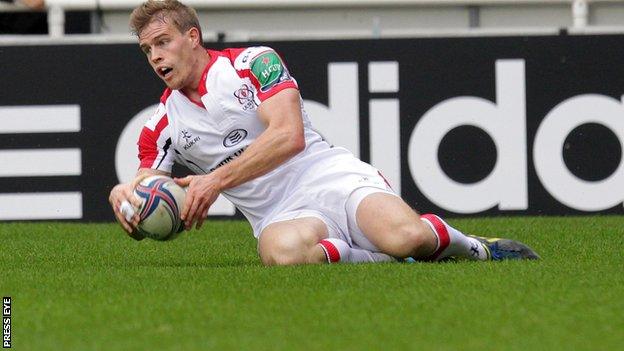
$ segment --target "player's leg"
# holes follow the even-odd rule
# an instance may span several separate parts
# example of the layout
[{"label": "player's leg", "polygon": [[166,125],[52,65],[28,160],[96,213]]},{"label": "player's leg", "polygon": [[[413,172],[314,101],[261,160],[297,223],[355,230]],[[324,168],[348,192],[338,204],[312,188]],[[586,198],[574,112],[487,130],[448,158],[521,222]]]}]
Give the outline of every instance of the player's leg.
[{"label": "player's leg", "polygon": [[364,237],[364,243],[358,243],[362,240],[356,235],[352,235],[352,239],[361,246],[367,247],[366,241],[388,254],[402,258],[411,257],[421,260],[436,260],[451,256],[456,256],[479,260],[485,260],[489,258],[487,248],[475,238],[469,237],[452,227],[435,215],[419,215],[398,196],[361,187],[352,194],[347,202],[347,213],[352,216],[354,211],[357,225]]},{"label": "player's leg", "polygon": [[[351,235],[354,242],[367,248],[367,243],[376,246],[384,252],[399,257],[412,257],[419,260],[438,260],[451,256],[477,260],[530,259],[536,259],[540,257],[531,249],[522,243],[509,239],[485,238],[467,235],[452,227],[438,216],[431,214],[427,214],[420,216],[414,211],[401,199],[394,195],[363,188],[356,190],[349,199],[347,203],[348,216],[355,212],[357,225],[362,234],[359,239],[357,235]],[[363,235],[364,243],[358,243]]]},{"label": "player's leg", "polygon": [[339,236],[334,232],[331,239],[327,225],[321,219],[314,217],[305,217],[296,219],[275,222],[266,227],[260,236],[258,247],[260,258],[265,265],[287,265],[317,263],[338,263],[381,262],[396,261],[393,257],[379,252],[373,252],[349,245],[346,241],[335,237]]},{"label": "player's leg", "polygon": [[266,265],[291,265],[313,263],[321,263],[326,262],[326,256],[324,250],[320,247],[319,242],[328,237],[328,231],[324,222],[317,218],[309,217],[295,219],[276,222],[269,225],[263,230],[259,238],[258,247],[258,251],[262,262]]},{"label": "player's leg", "polygon": [[378,250],[370,250],[361,248],[356,245],[349,245],[346,241],[335,238],[328,238],[320,241],[319,244],[325,252],[327,261],[329,263],[360,263],[383,262],[396,262],[397,259],[387,254],[383,253]]}]

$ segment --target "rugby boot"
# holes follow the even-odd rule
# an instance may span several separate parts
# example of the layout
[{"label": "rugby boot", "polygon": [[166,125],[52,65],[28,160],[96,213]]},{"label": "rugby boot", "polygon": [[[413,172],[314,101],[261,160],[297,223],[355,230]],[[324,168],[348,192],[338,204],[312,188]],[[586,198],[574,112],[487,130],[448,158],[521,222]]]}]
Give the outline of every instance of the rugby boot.
[{"label": "rugby boot", "polygon": [[476,239],[483,244],[487,252],[489,259],[495,261],[507,260],[534,259],[540,259],[540,256],[536,252],[526,245],[518,241],[501,238],[492,238],[469,235],[468,236]]}]

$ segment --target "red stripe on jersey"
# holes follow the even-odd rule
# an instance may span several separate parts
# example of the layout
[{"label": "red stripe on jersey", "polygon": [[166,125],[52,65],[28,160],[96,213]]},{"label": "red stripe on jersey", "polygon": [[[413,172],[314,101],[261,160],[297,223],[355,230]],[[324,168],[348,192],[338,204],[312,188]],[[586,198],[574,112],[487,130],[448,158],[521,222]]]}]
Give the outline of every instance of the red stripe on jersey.
[{"label": "red stripe on jersey", "polygon": [[[292,79],[278,84],[273,87],[267,92],[261,92],[261,86],[256,77],[252,74],[250,69],[235,70],[239,77],[249,79],[255,88],[259,99],[261,102],[273,96],[284,89],[289,88],[299,89],[296,83]],[[242,53],[249,48],[229,48],[231,49],[226,49],[220,52],[228,56],[233,65],[235,60]],[[249,58],[249,61],[258,56],[267,52],[274,51],[273,49],[268,49],[256,54],[253,58]],[[285,69],[288,69],[280,54],[275,51],[275,53],[279,56]]]},{"label": "red stripe on jersey", "polygon": [[340,261],[340,255],[339,251],[335,245],[329,241],[327,240],[321,240],[319,243],[322,247],[325,252],[327,258],[329,263],[335,263]]},{"label": "red stripe on jersey", "polygon": [[246,69],[242,70],[237,70],[239,77],[243,78],[247,78],[251,81],[255,88],[259,99],[261,102],[273,96],[279,92],[285,89],[289,88],[293,88],[299,90],[298,86],[296,84],[293,80],[290,80],[280,83],[273,87],[267,92],[261,92],[260,88],[260,84],[255,76],[252,74],[250,69]]},{"label": "red stripe on jersey", "polygon": [[[201,76],[197,90],[200,96],[206,95],[207,93],[206,81],[208,72],[219,56],[223,56],[221,52],[207,49],[207,54],[211,57],[208,63],[204,69]],[[204,108],[203,104],[199,105]]]},{"label": "red stripe on jersey", "polygon": [[160,102],[164,104],[165,104],[170,95],[171,95],[172,91],[171,89],[167,88],[163,93],[160,99]]},{"label": "red stripe on jersey", "polygon": [[139,168],[152,168],[160,151],[157,142],[161,133],[168,125],[168,119],[166,113],[159,121],[153,131],[146,127],[143,127],[138,142],[140,166]]},{"label": "red stripe on jersey", "polygon": [[257,94],[260,101],[263,101],[273,96],[279,92],[288,88],[293,88],[298,90],[298,86],[293,82],[295,81],[289,80],[291,81],[286,81],[279,84],[273,87],[267,92],[260,92],[258,89],[258,94]]},{"label": "red stripe on jersey", "polygon": [[224,56],[228,57],[231,62],[233,63],[239,55],[249,48],[227,48],[220,52],[223,56]]},{"label": "red stripe on jersey", "polygon": [[236,70],[237,73],[239,77],[244,78],[248,78],[252,83],[255,88],[255,90],[259,92],[260,90],[260,84],[255,76],[252,74],[250,69],[243,69],[241,70]]},{"label": "red stripe on jersey", "polygon": [[434,232],[438,239],[438,249],[427,259],[433,260],[437,259],[442,252],[449,246],[450,242],[450,237],[446,226],[441,219],[437,216],[433,214],[423,214],[420,218],[428,221],[433,226]]},{"label": "red stripe on jersey", "polygon": [[[186,95],[184,92],[180,91],[179,91],[182,95],[186,97],[190,102],[200,107],[201,108],[205,108],[205,107],[202,101],[197,101]],[[205,84],[204,85],[205,87]]]}]

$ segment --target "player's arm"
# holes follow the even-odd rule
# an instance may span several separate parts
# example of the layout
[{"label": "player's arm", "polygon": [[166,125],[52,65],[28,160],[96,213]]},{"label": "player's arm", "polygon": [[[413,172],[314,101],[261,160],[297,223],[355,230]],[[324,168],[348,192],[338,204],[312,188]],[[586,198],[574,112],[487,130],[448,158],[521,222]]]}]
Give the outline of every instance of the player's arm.
[{"label": "player's arm", "polygon": [[137,240],[144,239],[135,231],[140,219],[138,213],[135,213],[130,221],[127,220],[121,210],[121,206],[124,201],[128,201],[134,208],[138,208],[142,202],[133,195],[135,187],[146,177],[154,175],[163,175],[170,176],[169,173],[159,170],[147,168],[139,168],[135,177],[131,182],[118,184],[111,191],[109,195],[109,202],[114,212],[116,219],[127,233],[133,238]]},{"label": "player's arm", "polygon": [[301,110],[299,91],[293,88],[289,88],[277,93],[272,97],[262,102],[258,108],[258,115],[267,128],[245,151],[241,156],[230,163],[217,169],[214,176],[219,179],[221,190],[232,188],[263,175],[271,171],[305,149],[305,143],[303,121]]},{"label": "player's arm", "polygon": [[266,130],[249,146],[241,156],[207,175],[197,176],[189,176],[175,181],[180,185],[189,187],[187,193],[185,204],[182,213],[182,218],[185,222],[186,228],[190,229],[196,221],[199,229],[207,215],[208,209],[217,198],[221,191],[232,188],[270,172],[304,149],[305,145],[304,131],[299,92],[293,88],[287,88],[277,93],[260,104],[257,110],[259,117],[266,126]]}]

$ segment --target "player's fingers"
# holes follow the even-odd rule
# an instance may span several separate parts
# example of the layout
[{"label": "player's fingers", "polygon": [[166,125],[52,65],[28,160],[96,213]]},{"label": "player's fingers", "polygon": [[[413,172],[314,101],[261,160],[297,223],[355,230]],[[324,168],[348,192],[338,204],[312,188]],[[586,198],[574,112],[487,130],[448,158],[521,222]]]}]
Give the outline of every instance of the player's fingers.
[{"label": "player's fingers", "polygon": [[174,182],[178,185],[182,187],[186,187],[190,185],[191,181],[193,178],[193,176],[187,176],[183,178],[174,178]]},{"label": "player's fingers", "polygon": [[136,228],[137,228],[140,221],[140,215],[137,213],[135,213],[132,218],[131,222],[130,222],[133,227]]},{"label": "player's fingers", "polygon": [[127,221],[121,212],[117,211],[115,211],[115,215],[117,220],[125,231],[128,233],[130,233],[134,230],[133,229]]},{"label": "player's fingers", "polygon": [[203,206],[199,212],[198,211],[199,215],[198,220],[195,228],[199,230],[202,227],[203,223],[205,220],[206,219],[209,208],[209,206]]},{"label": "player's fingers", "polygon": [[185,221],[187,229],[191,229],[193,227],[193,223],[194,223],[197,216],[196,214],[198,209],[199,204],[199,200],[198,197],[194,197],[190,208],[188,212],[187,220]]},{"label": "player's fingers", "polygon": [[137,209],[141,207],[142,203],[141,199],[140,199],[132,193],[128,196],[127,200]]},{"label": "player's fingers", "polygon": [[194,197],[193,193],[188,192],[185,198],[184,204],[182,205],[181,218],[184,222],[187,219],[191,205],[194,199]]}]

